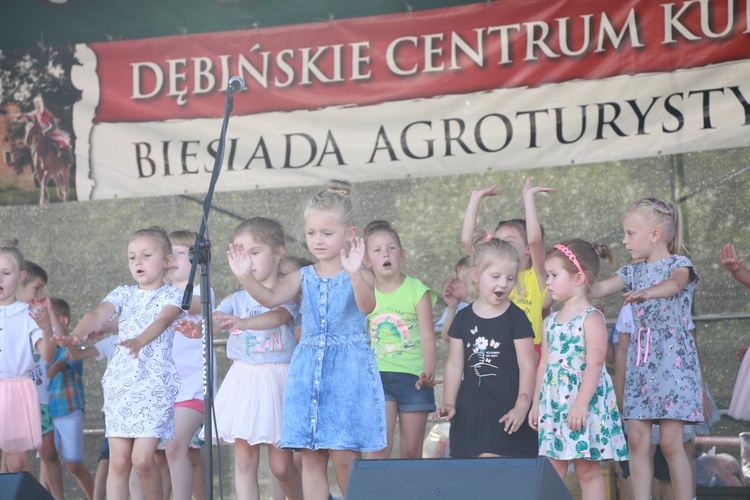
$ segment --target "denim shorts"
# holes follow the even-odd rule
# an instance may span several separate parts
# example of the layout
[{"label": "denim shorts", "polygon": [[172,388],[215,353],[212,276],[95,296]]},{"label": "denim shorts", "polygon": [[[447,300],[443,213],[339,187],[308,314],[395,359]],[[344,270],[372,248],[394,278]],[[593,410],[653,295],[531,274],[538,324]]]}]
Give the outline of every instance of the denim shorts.
[{"label": "denim shorts", "polygon": [[418,389],[414,386],[420,377],[412,374],[397,372],[380,372],[384,393],[385,401],[396,401],[399,412],[419,412],[423,411],[432,412],[436,410],[434,394],[434,388],[426,388]]}]

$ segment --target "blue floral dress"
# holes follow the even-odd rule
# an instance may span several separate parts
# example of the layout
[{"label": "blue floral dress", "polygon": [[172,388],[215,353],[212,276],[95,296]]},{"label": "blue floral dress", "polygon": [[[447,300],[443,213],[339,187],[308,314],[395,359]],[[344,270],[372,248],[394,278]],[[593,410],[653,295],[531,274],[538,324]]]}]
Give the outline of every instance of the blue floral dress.
[{"label": "blue floral dress", "polygon": [[377,451],[386,447],[386,428],[385,405],[382,384],[375,357],[367,342],[366,331],[366,317],[358,308],[348,274],[344,271],[334,277],[319,277],[312,266],[301,268],[302,312],[302,335],[290,363],[284,395],[284,406],[282,432],[282,447],[289,448]]},{"label": "blue floral dress", "polygon": [[653,299],[633,304],[634,328],[629,344],[622,418],[639,420],[658,419],[671,419],[694,423],[703,422],[702,393],[702,382],[696,346],[688,329],[693,293],[699,279],[689,259],[683,256],[672,255],[667,258],[653,263],[639,262],[622,267],[615,273],[622,278],[627,290],[640,290],[657,284],[669,278],[674,271],[682,267],[690,268],[690,281],[678,295],[663,299]]},{"label": "blue floral dress", "polygon": [[569,411],[576,399],[586,365],[585,340],[583,326],[585,318],[592,312],[601,314],[596,308],[591,307],[566,323],[557,323],[557,313],[553,313],[548,320],[546,331],[548,350],[548,362],[540,390],[539,417],[539,455],[559,460],[584,459],[593,460],[612,459],[619,461],[628,459],[627,448],[612,382],[605,368],[602,368],[597,389],[589,404],[585,428],[581,431],[571,431],[566,422]]}]

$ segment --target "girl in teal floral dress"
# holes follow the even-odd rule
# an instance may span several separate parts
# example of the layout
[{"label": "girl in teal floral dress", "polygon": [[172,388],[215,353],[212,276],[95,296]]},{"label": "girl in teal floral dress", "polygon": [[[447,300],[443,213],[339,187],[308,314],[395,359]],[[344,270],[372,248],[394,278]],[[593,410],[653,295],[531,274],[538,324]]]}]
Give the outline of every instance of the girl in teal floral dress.
[{"label": "girl in teal floral dress", "polygon": [[612,258],[605,246],[595,246],[578,238],[557,245],[548,250],[545,264],[549,292],[554,299],[564,303],[563,309],[548,316],[545,326],[545,334],[542,338],[542,353],[537,374],[537,388],[529,417],[529,425],[538,430],[539,455],[548,457],[562,479],[567,474],[568,460],[572,459],[584,498],[605,498],[605,488],[598,461],[607,459],[628,460],[627,447],[616,402],[613,384],[604,366],[608,334],[603,314],[591,305],[588,295],[600,269],[600,257]]}]

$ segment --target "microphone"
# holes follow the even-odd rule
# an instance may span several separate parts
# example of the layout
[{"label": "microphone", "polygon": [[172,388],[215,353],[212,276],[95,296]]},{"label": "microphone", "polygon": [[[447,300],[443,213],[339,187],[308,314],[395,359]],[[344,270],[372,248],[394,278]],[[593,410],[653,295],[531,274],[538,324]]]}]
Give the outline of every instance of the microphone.
[{"label": "microphone", "polygon": [[230,78],[228,83],[227,92],[233,93],[238,92],[245,89],[245,83],[243,79],[238,76]]}]

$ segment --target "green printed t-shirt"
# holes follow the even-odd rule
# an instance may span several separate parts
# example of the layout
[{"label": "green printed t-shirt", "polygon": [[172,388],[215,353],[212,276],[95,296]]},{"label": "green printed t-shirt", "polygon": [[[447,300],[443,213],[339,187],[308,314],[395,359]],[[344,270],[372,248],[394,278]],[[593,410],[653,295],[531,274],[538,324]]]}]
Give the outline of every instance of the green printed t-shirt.
[{"label": "green printed t-shirt", "polygon": [[370,345],[375,355],[379,371],[408,373],[418,376],[423,372],[424,366],[416,308],[425,293],[429,293],[432,306],[436,303],[437,295],[418,279],[407,276],[401,286],[392,292],[384,293],[375,290],[376,307],[368,316],[368,328],[370,339]]}]

